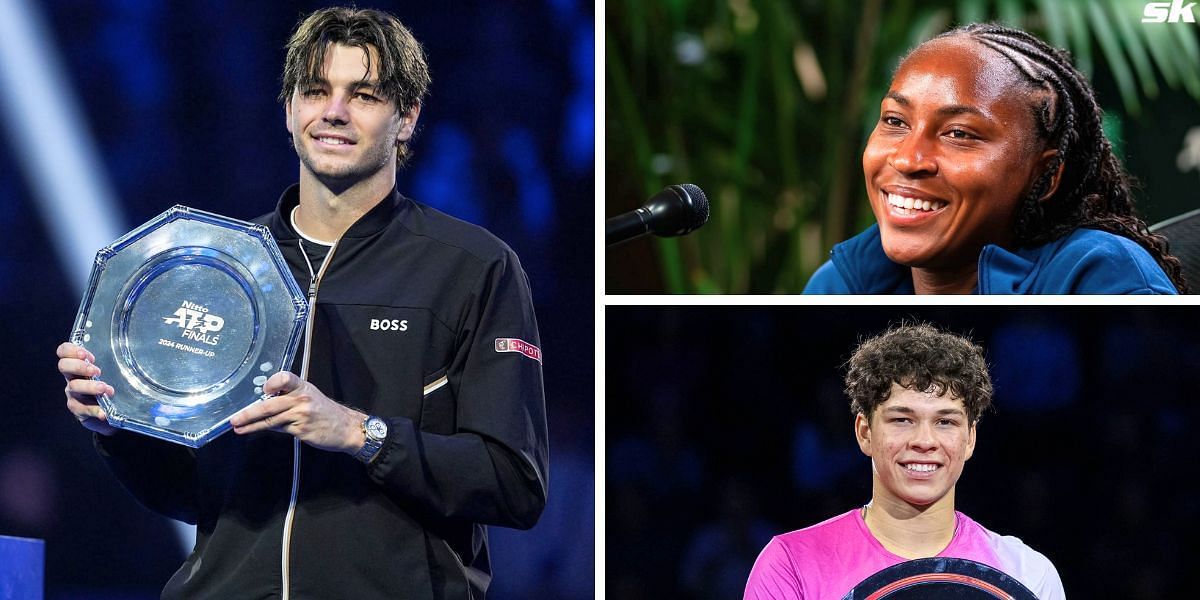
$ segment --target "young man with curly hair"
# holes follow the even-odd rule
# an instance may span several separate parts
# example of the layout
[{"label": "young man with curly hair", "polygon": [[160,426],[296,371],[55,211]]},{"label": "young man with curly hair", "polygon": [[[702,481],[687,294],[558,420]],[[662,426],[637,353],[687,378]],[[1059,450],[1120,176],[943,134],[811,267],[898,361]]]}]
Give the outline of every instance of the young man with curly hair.
[{"label": "young man with curly hair", "polygon": [[978,419],[991,403],[992,387],[982,349],[967,339],[923,324],[898,326],[860,344],[849,361],[844,388],[850,399],[857,442],[872,464],[872,499],[866,505],[807,528],[774,537],[763,550],[752,569],[745,592],[746,600],[842,598],[860,582],[884,569],[909,560],[932,557],[967,559],[995,568],[1020,582],[1043,600],[1063,599],[1064,593],[1057,571],[1047,558],[1013,537],[997,535],[955,510],[955,486],[975,447]]}]

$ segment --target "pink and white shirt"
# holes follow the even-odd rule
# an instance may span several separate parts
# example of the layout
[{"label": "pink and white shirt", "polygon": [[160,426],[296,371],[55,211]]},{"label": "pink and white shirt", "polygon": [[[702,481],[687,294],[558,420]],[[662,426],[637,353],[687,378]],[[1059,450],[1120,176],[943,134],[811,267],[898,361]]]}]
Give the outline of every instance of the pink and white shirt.
[{"label": "pink and white shirt", "polygon": [[[873,536],[865,523],[860,508],[809,527],[774,537],[761,552],[750,573],[744,596],[744,600],[839,600],[864,579],[886,568],[907,560],[890,552]],[[986,529],[957,510],[955,533],[947,547],[936,556],[968,559],[993,567],[1018,580],[1042,600],[1064,600],[1065,594],[1056,568],[1045,556],[1029,547],[1016,537],[999,535]]]}]

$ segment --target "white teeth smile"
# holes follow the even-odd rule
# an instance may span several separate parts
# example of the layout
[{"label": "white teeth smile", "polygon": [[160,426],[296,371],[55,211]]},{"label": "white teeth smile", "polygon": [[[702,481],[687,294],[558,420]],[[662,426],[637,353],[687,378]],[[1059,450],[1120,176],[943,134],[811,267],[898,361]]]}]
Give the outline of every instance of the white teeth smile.
[{"label": "white teeth smile", "polygon": [[342,145],[349,143],[344,140],[339,138],[323,137],[317,137],[318,140],[324,143],[336,145]]},{"label": "white teeth smile", "polygon": [[939,468],[939,465],[933,464],[913,463],[902,465],[908,470],[918,472],[931,472]]},{"label": "white teeth smile", "polygon": [[936,201],[924,200],[887,193],[886,198],[888,204],[898,209],[903,214],[912,214],[912,211],[935,211],[945,207],[948,203],[941,201]]}]

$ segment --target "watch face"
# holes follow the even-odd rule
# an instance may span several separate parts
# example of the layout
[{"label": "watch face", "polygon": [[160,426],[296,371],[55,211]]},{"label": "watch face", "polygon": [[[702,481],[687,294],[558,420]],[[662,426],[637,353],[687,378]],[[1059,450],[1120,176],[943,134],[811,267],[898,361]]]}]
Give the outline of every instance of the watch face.
[{"label": "watch face", "polygon": [[366,429],[369,436],[373,438],[380,439],[385,438],[387,434],[387,425],[385,421],[377,417],[371,417],[366,424]]},{"label": "watch face", "polygon": [[262,385],[270,375],[290,365],[306,319],[307,303],[266,227],[177,205],[98,252],[71,339],[92,352],[116,394],[98,399],[111,425],[197,448],[229,428],[228,417],[262,397]]}]

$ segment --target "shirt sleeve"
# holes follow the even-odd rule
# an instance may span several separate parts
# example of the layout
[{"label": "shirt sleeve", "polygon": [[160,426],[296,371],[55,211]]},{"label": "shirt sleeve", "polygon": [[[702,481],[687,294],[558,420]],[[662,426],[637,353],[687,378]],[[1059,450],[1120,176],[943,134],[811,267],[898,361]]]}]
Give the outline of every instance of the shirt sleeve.
[{"label": "shirt sleeve", "polygon": [[1173,295],[1178,292],[1164,271],[1156,264],[1147,251],[1133,243],[1122,243],[1126,238],[1119,238],[1118,242],[1106,245],[1098,244],[1087,249],[1063,278],[1073,283],[1071,293],[1092,294]]},{"label": "shirt sleeve", "polygon": [[408,418],[391,418],[387,441],[369,469],[370,476],[394,494],[441,518],[459,518],[479,523],[522,528],[533,527],[545,506],[548,484],[548,446],[540,342],[528,281],[515,254],[510,250],[487,266],[472,291],[457,335],[458,349],[447,371],[447,383],[438,393],[450,394],[456,408],[455,434],[445,435],[422,431]]},{"label": "shirt sleeve", "polygon": [[132,494],[138,502],[150,510],[166,517],[192,524],[197,522],[198,512],[195,451],[187,447],[129,432],[119,431],[108,437],[94,432],[94,446],[110,470],[126,490]]},{"label": "shirt sleeve", "polygon": [[988,532],[992,537],[991,545],[998,561],[997,568],[1023,584],[1041,600],[1063,600],[1065,595],[1060,577],[1052,562],[1044,555],[1023,543],[1020,539],[1013,536],[1001,536]]},{"label": "shirt sleeve", "polygon": [[804,596],[800,579],[790,555],[780,539],[776,536],[766,546],[757,559],[749,575],[744,595],[744,600],[803,600]]},{"label": "shirt sleeve", "polygon": [[1080,230],[1062,242],[1059,250],[1040,270],[1038,279],[1047,281],[1045,291],[1052,293],[1089,294],[1173,295],[1178,293],[1170,279],[1149,253],[1135,242],[1125,237],[1093,230]]},{"label": "shirt sleeve", "polygon": [[1036,588],[1032,590],[1040,600],[1065,600],[1065,591],[1059,575],[1053,564],[1047,558],[1046,563],[1046,569],[1041,580]]}]

